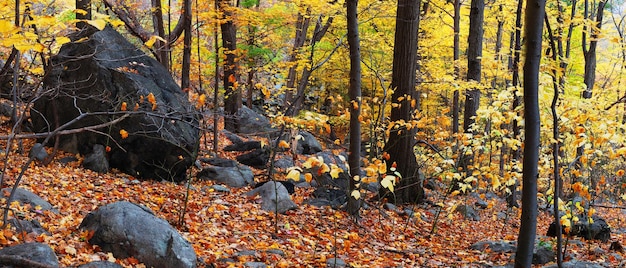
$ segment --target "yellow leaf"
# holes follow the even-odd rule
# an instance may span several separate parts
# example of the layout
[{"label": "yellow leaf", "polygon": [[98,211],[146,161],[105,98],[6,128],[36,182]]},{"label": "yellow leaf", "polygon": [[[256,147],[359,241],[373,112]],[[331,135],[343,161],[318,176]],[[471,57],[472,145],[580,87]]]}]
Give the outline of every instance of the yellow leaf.
[{"label": "yellow leaf", "polygon": [[103,30],[106,26],[107,22],[103,19],[98,19],[96,20],[86,20],[88,21],[86,22],[95,27],[99,30]]},{"label": "yellow leaf", "polygon": [[320,167],[320,168],[319,172],[323,174],[324,173],[326,173],[331,171],[330,167],[327,164],[323,163],[322,163]]},{"label": "yellow leaf", "polygon": [[126,130],[122,129],[119,132],[122,139],[126,139],[129,135],[129,134]]},{"label": "yellow leaf", "polygon": [[331,164],[331,168],[330,173],[331,177],[334,179],[338,178],[340,173],[344,171],[336,165],[335,164]]},{"label": "yellow leaf", "polygon": [[269,98],[271,94],[271,93],[268,88],[264,87],[261,87],[261,91],[265,99]]},{"label": "yellow leaf", "polygon": [[381,181],[381,186],[388,189],[392,192],[394,191],[395,179],[396,179],[395,176],[390,175],[386,175]]},{"label": "yellow leaf", "polygon": [[14,24],[12,23],[8,20],[0,20],[0,33],[8,33],[14,30],[15,28]]},{"label": "yellow leaf", "polygon": [[152,48],[156,42],[158,40],[164,42],[166,42],[166,40],[161,37],[156,35],[152,35],[149,39],[149,40],[144,43],[148,48]]},{"label": "yellow leaf", "polygon": [[303,164],[302,166],[307,169],[311,169],[312,167],[316,167],[320,165],[324,161],[320,161],[317,157],[309,157]]},{"label": "yellow leaf", "polygon": [[291,179],[294,181],[300,181],[300,172],[299,168],[295,167],[296,168],[291,168],[285,178],[287,179]]},{"label": "yellow leaf", "polygon": [[66,43],[69,43],[71,40],[67,37],[56,37],[55,40],[58,45],[62,45]]},{"label": "yellow leaf", "polygon": [[492,176],[491,180],[491,184],[494,190],[498,189],[501,185],[499,178],[496,176]]},{"label": "yellow leaf", "polygon": [[87,13],[88,12],[82,9],[75,9],[74,12],[79,15],[86,15]]},{"label": "yellow leaf", "polygon": [[30,71],[32,74],[39,75],[43,75],[45,73],[43,68],[41,67],[38,67],[30,69]]},{"label": "yellow leaf", "polygon": [[305,176],[305,181],[309,183],[311,182],[313,178],[311,173],[307,173],[303,176]]},{"label": "yellow leaf", "polygon": [[351,192],[351,196],[355,198],[357,200],[359,200],[361,196],[360,192],[358,190],[354,190]]}]

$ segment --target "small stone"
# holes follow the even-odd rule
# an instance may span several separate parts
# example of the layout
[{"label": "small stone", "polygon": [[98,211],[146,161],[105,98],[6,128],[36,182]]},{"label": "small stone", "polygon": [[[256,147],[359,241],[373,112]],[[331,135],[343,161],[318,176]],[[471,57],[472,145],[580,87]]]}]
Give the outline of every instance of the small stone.
[{"label": "small stone", "polygon": [[212,185],[211,188],[217,192],[230,192],[232,191],[228,188],[224,186],[220,185]]}]

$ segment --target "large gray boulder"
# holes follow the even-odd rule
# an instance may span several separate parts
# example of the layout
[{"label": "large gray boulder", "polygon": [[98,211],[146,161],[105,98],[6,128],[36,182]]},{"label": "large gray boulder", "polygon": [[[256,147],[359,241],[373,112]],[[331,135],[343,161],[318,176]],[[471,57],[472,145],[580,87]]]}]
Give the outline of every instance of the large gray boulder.
[{"label": "large gray boulder", "polygon": [[270,121],[264,116],[258,113],[244,105],[238,111],[236,115],[238,122],[239,127],[238,129],[238,133],[245,134],[262,134],[275,131],[272,127]]},{"label": "large gray boulder", "polygon": [[32,120],[34,132],[42,133],[49,132],[67,123],[66,129],[76,129],[103,124],[118,119],[125,114],[131,114],[116,124],[100,128],[95,131],[87,131],[59,136],[59,146],[64,151],[86,155],[91,153],[96,143],[111,149],[107,154],[111,168],[117,168],[136,177],[148,179],[181,181],[185,179],[186,170],[194,163],[199,145],[199,131],[198,114],[188,97],[175,82],[168,71],[158,62],[145,54],[112,28],[107,27],[101,31],[87,30],[72,37],[74,41],[63,45],[58,54],[52,58],[43,83],[42,96],[36,99],[30,112]]},{"label": "large gray boulder", "polygon": [[196,254],[191,244],[184,238],[166,221],[157,217],[148,208],[124,201],[120,201],[100,207],[95,211],[89,213],[81,223],[80,228],[94,232],[93,236],[89,239],[89,243],[100,246],[103,251],[110,252],[117,258],[123,258],[134,257],[149,267],[196,267]]}]

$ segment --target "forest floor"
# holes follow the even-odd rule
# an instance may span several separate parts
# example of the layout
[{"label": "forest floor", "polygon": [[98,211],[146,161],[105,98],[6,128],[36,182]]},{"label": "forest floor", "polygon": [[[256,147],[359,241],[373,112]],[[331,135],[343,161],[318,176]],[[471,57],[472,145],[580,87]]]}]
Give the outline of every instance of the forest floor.
[{"label": "forest floor", "polygon": [[[436,234],[431,232],[438,208],[432,205],[423,204],[412,208],[416,215],[410,217],[386,210],[376,201],[368,201],[370,207],[362,210],[358,223],[342,211],[316,207],[304,204],[312,190],[299,188],[292,197],[298,206],[297,210],[279,216],[261,210],[257,200],[244,197],[249,188],[231,189],[230,194],[211,190],[212,181],[193,181],[189,193],[189,198],[183,224],[179,224],[187,189],[185,185],[165,182],[145,181],[137,182],[130,176],[114,170],[107,174],[100,174],[80,168],[79,162],[64,164],[54,161],[45,167],[35,163],[27,169],[19,185],[41,196],[58,209],[59,213],[43,212],[24,206],[13,205],[15,213],[24,219],[37,219],[52,235],[24,236],[7,229],[0,231],[0,243],[2,247],[28,241],[45,242],[54,249],[62,266],[74,266],[96,260],[116,261],[126,267],[141,267],[134,258],[116,260],[113,256],[86,242],[87,234],[77,228],[88,213],[103,205],[120,200],[125,200],[145,205],[177,228],[193,245],[202,262],[198,265],[212,264],[218,267],[242,267],[248,261],[264,262],[271,267],[324,267],[329,259],[338,257],[353,267],[489,267],[513,263],[513,253],[492,253],[488,250],[480,251],[470,249],[470,245],[480,241],[493,240],[516,241],[519,224],[519,210],[508,210],[501,198],[489,200],[489,207],[479,211],[481,221],[466,220],[458,213],[450,213],[443,208],[436,224]],[[623,254],[609,250],[609,243],[583,240],[582,246],[568,246],[567,257],[605,264],[609,267],[617,267],[622,264]],[[27,158],[27,153],[11,153],[5,175],[5,186],[12,186]],[[613,230],[626,227],[625,215],[622,209],[598,208],[598,216],[605,218]],[[431,203],[460,204],[474,204],[474,199],[467,196],[458,196],[439,201],[437,193],[429,192]],[[541,212],[538,221],[538,235],[544,235],[552,218],[547,212]],[[612,233],[612,240],[624,244],[625,235]],[[506,219],[496,216],[501,212],[509,213]],[[32,142],[25,141],[25,152],[29,150]],[[231,258],[235,263],[219,262],[225,258]],[[552,242],[551,238],[541,237],[545,241]]]}]

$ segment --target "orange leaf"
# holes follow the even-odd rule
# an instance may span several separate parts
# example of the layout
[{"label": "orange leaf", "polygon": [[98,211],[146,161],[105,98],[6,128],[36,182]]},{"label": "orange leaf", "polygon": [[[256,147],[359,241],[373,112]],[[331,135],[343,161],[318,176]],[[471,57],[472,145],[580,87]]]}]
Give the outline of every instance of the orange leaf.
[{"label": "orange leaf", "polygon": [[122,128],[119,132],[122,139],[126,139],[129,135],[127,131],[123,129]]},{"label": "orange leaf", "polygon": [[125,102],[124,101],[121,105],[120,110],[122,111],[126,111],[127,109],[127,103]]}]

